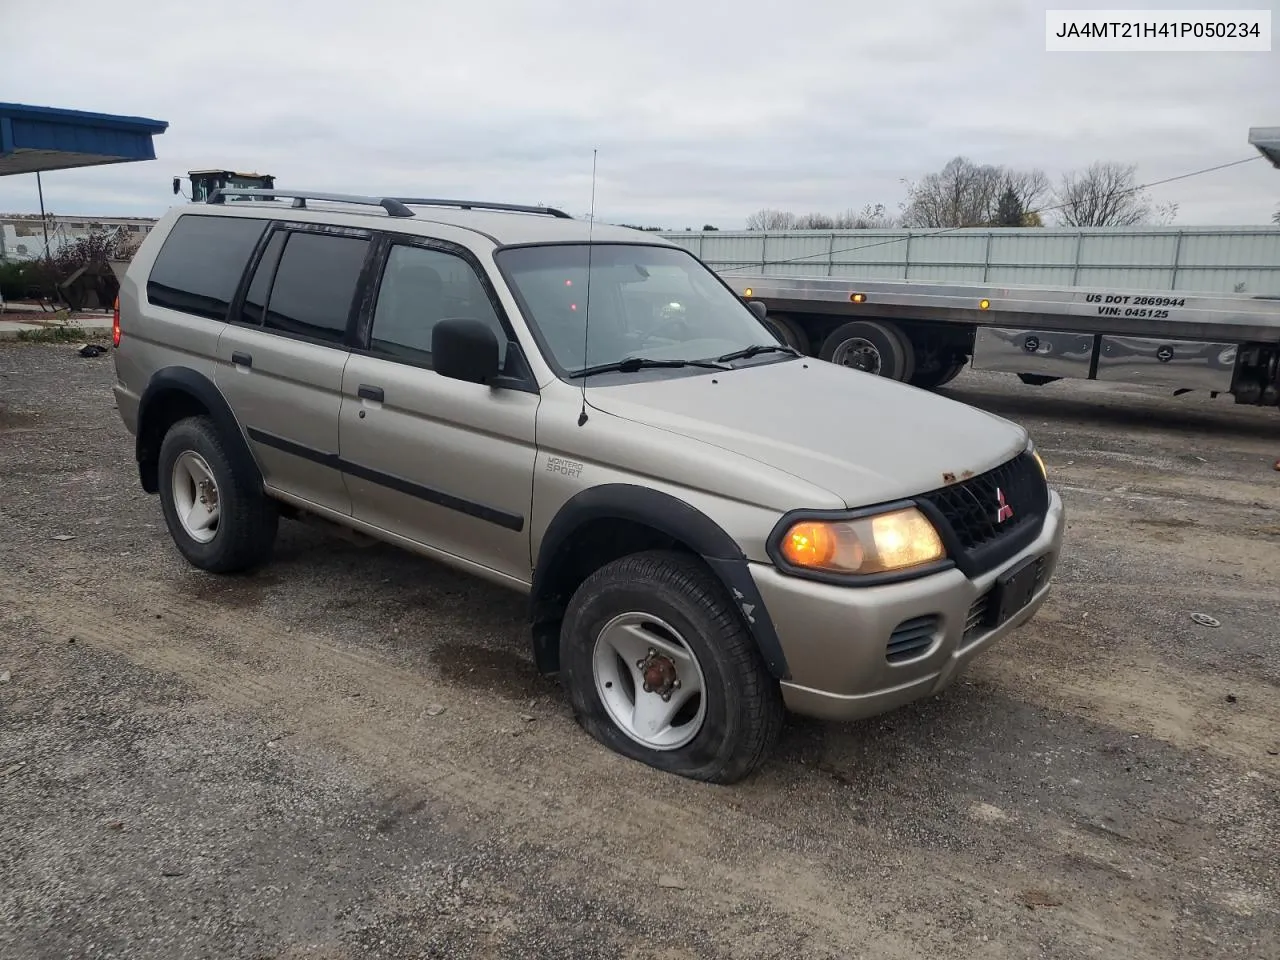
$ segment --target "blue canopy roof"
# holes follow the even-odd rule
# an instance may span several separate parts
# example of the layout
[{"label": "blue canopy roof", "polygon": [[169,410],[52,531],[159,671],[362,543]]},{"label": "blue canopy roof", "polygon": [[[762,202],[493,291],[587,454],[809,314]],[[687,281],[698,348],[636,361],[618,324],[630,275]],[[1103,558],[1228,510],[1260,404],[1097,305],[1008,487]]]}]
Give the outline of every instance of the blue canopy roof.
[{"label": "blue canopy roof", "polygon": [[1249,129],[1249,142],[1276,167],[1280,169],[1280,127],[1260,127]]},{"label": "blue canopy roof", "polygon": [[167,131],[168,122],[139,117],[123,116],[0,102],[0,176],[117,163],[156,159],[152,138]]}]

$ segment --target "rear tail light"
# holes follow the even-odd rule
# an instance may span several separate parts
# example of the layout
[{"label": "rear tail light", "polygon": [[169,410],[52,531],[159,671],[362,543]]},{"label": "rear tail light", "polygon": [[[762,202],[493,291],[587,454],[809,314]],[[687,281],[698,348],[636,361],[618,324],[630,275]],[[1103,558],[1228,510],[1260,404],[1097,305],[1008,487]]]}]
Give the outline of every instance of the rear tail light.
[{"label": "rear tail light", "polygon": [[119,296],[117,295],[114,300],[113,309],[112,341],[114,347],[118,347],[121,340],[120,313],[119,308]]}]

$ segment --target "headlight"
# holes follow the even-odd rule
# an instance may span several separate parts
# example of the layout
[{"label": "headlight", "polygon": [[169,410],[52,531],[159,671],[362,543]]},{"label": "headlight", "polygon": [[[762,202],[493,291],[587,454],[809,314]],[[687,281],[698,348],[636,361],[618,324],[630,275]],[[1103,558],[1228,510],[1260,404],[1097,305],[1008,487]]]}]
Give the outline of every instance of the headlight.
[{"label": "headlight", "polygon": [[786,563],[798,569],[842,575],[862,575],[895,572],[945,559],[946,552],[938,533],[930,521],[914,506],[880,514],[853,519],[798,519],[786,528],[777,542],[777,552]]},{"label": "headlight", "polygon": [[1032,455],[1038,466],[1043,478],[1047,481],[1047,468],[1041,456],[1035,448],[1034,443],[1028,440],[1026,451]]}]

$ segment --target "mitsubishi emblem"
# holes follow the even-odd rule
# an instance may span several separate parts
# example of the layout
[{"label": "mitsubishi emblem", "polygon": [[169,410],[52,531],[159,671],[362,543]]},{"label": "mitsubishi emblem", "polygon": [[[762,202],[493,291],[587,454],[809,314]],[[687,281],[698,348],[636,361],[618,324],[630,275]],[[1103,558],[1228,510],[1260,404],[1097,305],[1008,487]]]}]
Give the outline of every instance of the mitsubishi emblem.
[{"label": "mitsubishi emblem", "polygon": [[1013,509],[1008,503],[1001,488],[997,488],[996,494],[998,507],[996,515],[996,522],[1001,523],[1013,517],[1014,513]]}]

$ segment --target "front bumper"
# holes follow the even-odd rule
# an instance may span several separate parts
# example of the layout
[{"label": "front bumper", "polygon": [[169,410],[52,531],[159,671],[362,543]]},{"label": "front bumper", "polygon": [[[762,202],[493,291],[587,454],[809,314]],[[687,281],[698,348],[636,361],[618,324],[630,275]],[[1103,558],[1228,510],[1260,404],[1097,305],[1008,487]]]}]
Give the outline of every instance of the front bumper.
[{"label": "front bumper", "polygon": [[[831,720],[849,720],[875,715],[942,690],[955,679],[971,659],[1032,618],[1046,599],[1061,549],[1065,519],[1061,498],[1051,489],[1045,523],[1036,540],[999,567],[972,581],[956,568],[920,579],[872,587],[833,586],[783,574],[769,564],[751,564],[750,570],[778,635],[791,675],[780,685],[787,707],[797,713]],[[983,610],[991,605],[996,581],[1005,573],[1039,557],[1044,557],[1037,586],[1029,602],[1004,622],[992,625],[983,620]],[[896,663],[889,659],[890,645],[899,627],[909,623],[912,637],[928,636],[929,643]]]}]

